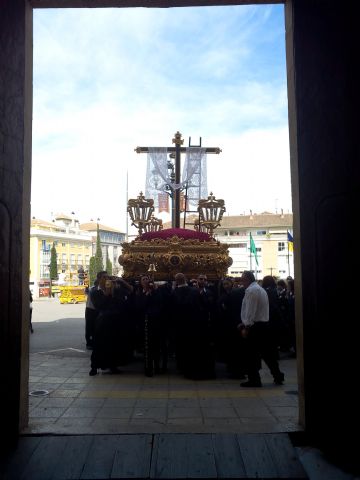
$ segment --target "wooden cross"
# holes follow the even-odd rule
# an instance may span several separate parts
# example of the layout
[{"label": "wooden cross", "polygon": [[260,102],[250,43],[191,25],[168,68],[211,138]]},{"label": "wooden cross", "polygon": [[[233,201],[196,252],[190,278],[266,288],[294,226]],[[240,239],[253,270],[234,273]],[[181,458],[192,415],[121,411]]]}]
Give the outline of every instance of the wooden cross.
[{"label": "wooden cross", "polygon": [[[178,130],[171,142],[176,146],[167,148],[168,153],[172,153],[175,154],[175,184],[179,185],[180,183],[181,154],[186,152],[186,147],[182,147],[184,140],[182,139],[182,135]],[[173,199],[175,206],[174,211],[174,215],[172,219],[172,226],[175,228],[180,228],[180,189],[173,189]],[[217,147],[209,147],[205,149],[206,153],[217,154],[221,153],[221,149]],[[138,153],[149,153],[149,147],[138,147],[134,149]]]}]

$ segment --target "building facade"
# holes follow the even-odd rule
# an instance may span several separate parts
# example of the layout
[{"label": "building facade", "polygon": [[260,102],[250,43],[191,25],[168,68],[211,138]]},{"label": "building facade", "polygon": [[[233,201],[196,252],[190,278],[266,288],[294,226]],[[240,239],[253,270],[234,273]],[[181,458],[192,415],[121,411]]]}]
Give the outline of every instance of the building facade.
[{"label": "building facade", "polygon": [[78,221],[65,215],[58,215],[51,222],[34,218],[31,220],[30,239],[30,289],[32,290],[34,297],[45,296],[49,294],[51,249],[54,244],[57,255],[57,271],[62,283],[78,284],[78,270],[81,266],[84,270],[88,270],[92,252],[93,238],[91,234],[81,231]]},{"label": "building facade", "polygon": [[[229,276],[238,277],[245,270],[250,270],[254,272],[256,278],[260,279],[267,275],[271,275],[281,278],[285,278],[288,276],[294,276],[293,243],[288,241],[288,232],[292,238],[293,226],[293,215],[281,213],[279,214],[265,212],[260,214],[241,215],[235,216],[224,216],[219,227],[215,231],[215,238],[221,242],[229,244],[229,252],[233,262],[228,271]],[[256,259],[251,247],[250,234],[254,243],[256,251]]]},{"label": "building facade", "polygon": [[[97,224],[93,222],[80,225],[79,221],[75,217],[59,214],[54,217],[51,222],[34,218],[31,220],[30,241],[30,288],[35,298],[49,295],[51,248],[55,245],[57,256],[57,268],[60,284],[79,284],[78,271],[81,267],[85,271],[89,271],[90,259],[96,253]],[[117,259],[121,253],[121,244],[125,239],[125,234],[115,229],[99,224],[100,241],[103,257],[103,263],[105,268],[107,254],[113,266],[113,274],[118,275],[122,273]]]},{"label": "building facade", "polygon": [[95,255],[96,249],[97,227],[99,227],[99,232],[104,268],[106,264],[106,258],[108,257],[112,264],[112,273],[115,275],[122,275],[122,267],[118,264],[118,259],[121,253],[121,245],[125,240],[126,234],[113,228],[94,222],[90,222],[80,225],[80,230],[92,236],[94,240],[92,247],[92,255]]}]

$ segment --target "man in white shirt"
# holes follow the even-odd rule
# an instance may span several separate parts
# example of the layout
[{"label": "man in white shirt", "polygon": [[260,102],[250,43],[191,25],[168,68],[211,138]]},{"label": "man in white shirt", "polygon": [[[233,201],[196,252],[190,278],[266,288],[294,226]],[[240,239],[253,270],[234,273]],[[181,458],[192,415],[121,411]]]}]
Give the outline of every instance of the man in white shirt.
[{"label": "man in white shirt", "polygon": [[240,384],[244,387],[261,387],[262,385],[259,371],[261,368],[261,359],[264,360],[274,378],[274,383],[278,385],[282,385],[284,380],[284,374],[280,371],[277,358],[277,350],[271,332],[269,321],[269,305],[268,296],[266,292],[256,281],[253,273],[249,271],[244,271],[241,278],[242,283],[245,289],[245,294],[242,305],[241,312],[241,322],[238,327],[243,337],[247,339],[248,347],[248,363],[247,367],[248,381]]}]

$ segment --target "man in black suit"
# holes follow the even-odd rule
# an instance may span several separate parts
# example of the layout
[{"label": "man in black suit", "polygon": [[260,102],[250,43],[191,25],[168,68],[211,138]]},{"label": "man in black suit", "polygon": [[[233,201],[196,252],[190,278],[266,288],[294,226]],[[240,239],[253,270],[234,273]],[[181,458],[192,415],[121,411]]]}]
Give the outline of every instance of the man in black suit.
[{"label": "man in black suit", "polygon": [[210,378],[214,378],[214,364],[211,350],[209,325],[203,307],[202,299],[198,290],[187,285],[186,278],[182,272],[175,275],[175,287],[172,294],[172,308],[174,315],[174,331],[176,355],[178,369],[187,377],[193,379]]}]

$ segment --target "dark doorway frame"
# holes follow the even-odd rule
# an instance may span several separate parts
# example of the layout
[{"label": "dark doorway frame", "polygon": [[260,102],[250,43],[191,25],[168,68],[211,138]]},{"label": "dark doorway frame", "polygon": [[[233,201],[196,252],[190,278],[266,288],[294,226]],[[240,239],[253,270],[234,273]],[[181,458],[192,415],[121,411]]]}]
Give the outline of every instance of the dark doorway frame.
[{"label": "dark doorway frame", "polygon": [[[32,8],[141,7],[177,7],[285,3],[285,13],[291,176],[294,220],[296,308],[300,421],[306,432],[331,449],[352,452],[350,437],[346,437],[347,425],[359,424],[358,394],[343,394],[342,388],[334,389],[334,371],[341,374],[341,386],[352,387],[359,363],[356,342],[356,326],[347,321],[345,330],[338,325],[351,318],[350,309],[357,309],[356,294],[345,303],[338,294],[347,294],[342,287],[348,277],[348,258],[346,250],[339,247],[334,231],[339,224],[350,225],[358,209],[359,173],[359,150],[356,127],[359,108],[359,84],[358,61],[351,53],[359,50],[355,6],[348,0],[344,8],[337,0],[287,0],[283,1],[196,0],[2,0],[0,4],[0,73],[0,114],[0,150],[1,160],[0,223],[2,227],[0,238],[0,278],[3,288],[0,292],[1,326],[0,350],[3,368],[4,403],[7,413],[4,433],[15,439],[27,422],[28,360],[28,285],[30,206],[32,93]],[[356,252],[354,237],[350,237],[346,249]],[[336,277],[343,280],[342,284],[331,281],[336,266]]]}]

